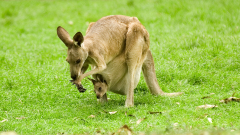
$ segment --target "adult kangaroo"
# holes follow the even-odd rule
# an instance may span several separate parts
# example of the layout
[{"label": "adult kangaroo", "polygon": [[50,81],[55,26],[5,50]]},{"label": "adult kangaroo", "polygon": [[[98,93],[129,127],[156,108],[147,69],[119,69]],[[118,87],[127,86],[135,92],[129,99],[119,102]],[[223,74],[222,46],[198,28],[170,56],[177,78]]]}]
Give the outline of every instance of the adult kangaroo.
[{"label": "adult kangaroo", "polygon": [[[136,17],[131,17],[120,15],[113,15],[104,17],[94,23],[90,23],[84,38],[81,32],[77,32],[74,36],[72,41],[70,36],[66,30],[59,26],[57,29],[58,36],[68,48],[67,58],[66,60],[70,65],[71,78],[73,79],[72,82],[77,85],[80,92],[84,92],[85,91],[81,84],[81,80],[86,77],[90,75],[101,74],[101,72],[107,69],[107,65],[112,61],[118,56],[122,54],[124,56],[127,70],[126,74],[128,82],[126,85],[127,97],[125,104],[125,106],[129,107],[134,105],[133,99],[134,93],[134,89],[136,77],[139,77],[139,72],[142,69],[146,82],[152,94],[161,95],[165,95],[158,85],[155,73],[153,58],[149,49],[150,42],[148,32]],[[93,69],[85,73],[89,65],[91,65],[92,68]],[[182,93],[168,93],[171,95],[178,95]]]}]

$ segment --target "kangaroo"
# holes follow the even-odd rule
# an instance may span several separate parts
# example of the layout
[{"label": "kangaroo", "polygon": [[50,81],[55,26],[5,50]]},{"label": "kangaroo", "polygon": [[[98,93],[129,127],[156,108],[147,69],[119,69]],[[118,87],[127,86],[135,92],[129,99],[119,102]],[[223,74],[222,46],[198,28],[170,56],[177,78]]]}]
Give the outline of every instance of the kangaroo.
[{"label": "kangaroo", "polygon": [[[113,61],[119,56],[121,56],[125,64],[126,69],[126,73],[122,74],[127,82],[124,90],[127,97],[125,104],[126,107],[130,107],[134,105],[134,87],[138,81],[134,78],[139,78],[140,72],[142,68],[146,82],[152,94],[163,95],[164,93],[160,88],[157,82],[154,69],[153,60],[147,57],[152,57],[149,47],[150,44],[148,32],[136,17],[131,17],[120,15],[113,15],[104,17],[94,23],[90,23],[88,28],[84,37],[81,32],[77,32],[72,39],[66,30],[60,26],[57,29],[57,35],[68,48],[67,56],[66,61],[69,62],[72,81],[78,88],[81,93],[85,91],[81,83],[82,79],[90,75],[96,75],[104,71],[116,68],[116,66],[112,66],[111,68],[107,68],[108,64]],[[90,64],[93,69],[85,73]],[[115,76],[118,71],[110,75],[108,76]],[[105,77],[110,79],[113,77]],[[150,66],[147,64],[152,64]]]},{"label": "kangaroo", "polygon": [[[128,79],[126,75],[127,73],[127,64],[126,66],[124,55],[120,55],[107,65],[107,68],[99,74],[93,75],[94,79],[89,78],[87,79],[91,80],[94,86],[94,91],[99,102],[107,102],[107,96],[106,92],[109,91],[119,94],[124,95],[128,94],[127,93],[126,84],[128,83]],[[147,57],[143,64],[142,69],[144,76],[151,93],[155,95],[176,96],[183,94],[181,92],[171,93],[164,93],[160,88],[157,82],[155,74],[154,64],[152,55],[150,51],[150,49],[147,54]],[[140,79],[140,74],[141,70],[137,70],[137,72],[134,79],[135,85],[134,83],[134,88],[136,88],[138,83]]]}]

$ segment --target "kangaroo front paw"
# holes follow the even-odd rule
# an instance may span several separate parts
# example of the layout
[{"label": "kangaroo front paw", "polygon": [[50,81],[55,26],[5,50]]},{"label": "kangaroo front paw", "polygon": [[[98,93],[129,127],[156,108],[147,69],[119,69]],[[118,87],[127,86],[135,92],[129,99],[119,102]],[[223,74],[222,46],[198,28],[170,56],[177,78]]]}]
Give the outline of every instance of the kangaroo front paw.
[{"label": "kangaroo front paw", "polygon": [[79,84],[74,81],[75,80],[71,80],[69,81],[73,84],[71,85],[75,85],[81,94],[82,93],[86,91],[86,90],[87,89],[83,88],[82,84]]},{"label": "kangaroo front paw", "polygon": [[80,93],[82,93],[86,91],[85,87],[84,89],[83,86],[80,84],[81,85],[77,84],[76,84],[77,88],[78,89]]}]

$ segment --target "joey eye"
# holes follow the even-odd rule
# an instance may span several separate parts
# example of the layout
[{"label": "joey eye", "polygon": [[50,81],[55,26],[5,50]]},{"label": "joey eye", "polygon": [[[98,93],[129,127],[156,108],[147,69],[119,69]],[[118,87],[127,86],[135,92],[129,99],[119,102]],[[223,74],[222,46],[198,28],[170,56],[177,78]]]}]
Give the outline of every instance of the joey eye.
[{"label": "joey eye", "polygon": [[99,87],[99,91],[100,90],[103,88]]},{"label": "joey eye", "polygon": [[76,62],[76,64],[79,64],[81,61],[79,58]]}]

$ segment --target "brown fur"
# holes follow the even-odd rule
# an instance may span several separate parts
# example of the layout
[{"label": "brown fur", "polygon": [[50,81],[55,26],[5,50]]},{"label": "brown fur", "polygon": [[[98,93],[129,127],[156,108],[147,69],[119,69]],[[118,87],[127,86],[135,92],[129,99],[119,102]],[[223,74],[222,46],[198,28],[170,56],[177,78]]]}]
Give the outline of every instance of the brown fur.
[{"label": "brown fur", "polygon": [[[72,79],[75,84],[80,85],[82,79],[90,75],[102,74],[103,78],[109,81],[117,74],[125,78],[126,84],[118,83],[119,80],[115,79],[115,83],[119,85],[125,85],[124,91],[127,96],[125,106],[134,106],[133,96],[134,98],[134,89],[138,83],[140,74],[141,68],[143,68],[143,72],[147,83],[151,93],[164,95],[164,93],[159,87],[156,78],[154,69],[154,65],[151,53],[149,49],[150,42],[148,33],[144,27],[139,21],[136,17],[130,17],[119,15],[110,16],[104,17],[94,23],[90,23],[85,37],[84,38],[80,32],[76,33],[72,41],[66,30],[61,27],[57,27],[57,33],[59,37],[65,44],[68,48],[68,53],[67,60],[70,65],[70,70]],[[89,65],[91,65],[92,70],[86,73],[85,72]],[[117,60],[118,58],[122,60],[119,65]],[[181,93],[173,93],[173,95],[178,95]],[[120,68],[123,64],[124,71]],[[111,65],[113,66],[108,67],[112,63],[116,63]],[[106,72],[107,76],[103,73]]]},{"label": "brown fur", "polygon": [[[119,94],[124,95],[128,94],[127,93],[128,89],[126,89],[126,84],[128,83],[127,72],[127,67],[124,55],[120,55],[108,64],[106,69],[102,72],[98,74],[93,75],[94,79],[90,79],[94,85],[94,91],[96,95],[100,102],[106,102],[107,100],[107,96],[106,92],[109,91]],[[155,95],[171,96],[175,96],[183,94],[181,92],[173,93],[165,93],[161,90],[159,86],[156,78],[154,64],[152,55],[150,50],[148,50],[147,55],[147,57],[144,62],[142,66],[142,72],[143,72],[145,80],[151,93]],[[135,76],[134,84],[134,88],[136,88],[140,78],[140,72],[141,70],[138,70]]]}]

